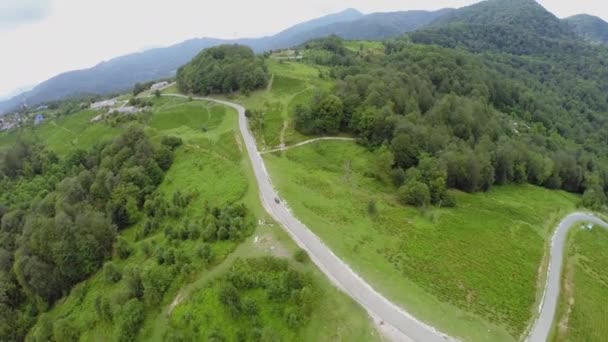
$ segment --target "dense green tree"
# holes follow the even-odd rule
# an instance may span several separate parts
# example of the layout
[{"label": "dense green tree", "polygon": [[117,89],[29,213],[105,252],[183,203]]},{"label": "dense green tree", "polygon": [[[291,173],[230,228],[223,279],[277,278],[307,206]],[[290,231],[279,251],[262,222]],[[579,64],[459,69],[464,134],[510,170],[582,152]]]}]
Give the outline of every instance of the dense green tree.
[{"label": "dense green tree", "polygon": [[229,93],[240,90],[246,93],[265,86],[268,80],[267,68],[262,58],[256,57],[250,48],[242,45],[223,45],[203,50],[189,63],[179,68],[177,72],[177,86],[182,92],[206,95],[216,93]]}]

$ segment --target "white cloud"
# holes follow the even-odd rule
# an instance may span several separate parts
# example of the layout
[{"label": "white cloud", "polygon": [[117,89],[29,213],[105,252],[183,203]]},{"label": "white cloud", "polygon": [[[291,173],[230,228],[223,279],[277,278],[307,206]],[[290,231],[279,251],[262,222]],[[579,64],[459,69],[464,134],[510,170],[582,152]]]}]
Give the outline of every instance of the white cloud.
[{"label": "white cloud", "polygon": [[2,0],[0,3],[0,30],[11,29],[27,23],[37,21],[43,19],[49,15],[50,15],[52,8],[51,0]]},{"label": "white cloud", "polygon": [[[310,0],[304,1],[260,0],[256,1],[236,0],[209,1],[205,0],[53,0],[50,16],[10,30],[0,30],[0,41],[2,52],[2,62],[0,66],[0,95],[26,84],[35,84],[65,71],[93,66],[101,61],[127,53],[138,51],[145,47],[170,45],[194,37],[216,37],[220,38],[253,37],[275,33],[296,23],[352,7],[367,12],[421,9],[437,9],[447,7],[459,7],[476,2],[476,0]],[[608,10],[603,2],[595,0],[580,0],[574,3],[557,0],[541,0],[542,4],[555,13],[562,16],[585,12],[608,17]],[[26,4],[50,4],[50,0],[0,0],[0,14],[8,4]]]}]

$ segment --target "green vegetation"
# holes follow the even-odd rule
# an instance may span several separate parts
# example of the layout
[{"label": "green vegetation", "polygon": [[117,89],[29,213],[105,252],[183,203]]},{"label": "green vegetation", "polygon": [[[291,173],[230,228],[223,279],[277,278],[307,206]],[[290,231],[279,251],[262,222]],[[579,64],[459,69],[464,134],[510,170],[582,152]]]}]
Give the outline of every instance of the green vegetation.
[{"label": "green vegetation", "polygon": [[219,93],[231,93],[237,91],[249,92],[265,86],[268,80],[267,69],[263,59],[256,57],[251,49],[245,46],[235,45],[223,45],[204,50],[189,63],[179,68],[177,74],[177,86],[181,92],[207,95]]},{"label": "green vegetation", "polygon": [[[44,310],[65,294],[65,290],[83,280],[96,271],[111,254],[117,231],[137,223],[140,219],[144,203],[163,179],[165,171],[171,166],[172,152],[164,147],[155,147],[141,129],[131,127],[127,132],[108,144],[97,145],[88,151],[74,150],[62,160],[41,146],[21,140],[13,147],[3,154],[0,160],[0,202],[4,204],[0,215],[0,253],[4,256],[0,271],[2,299],[0,304],[3,308],[0,329],[0,337],[12,340],[21,340],[39,312]],[[126,247],[122,248],[120,239],[117,246],[117,252],[121,257],[131,253]],[[55,339],[61,339],[63,332],[59,332]]]},{"label": "green vegetation", "polygon": [[393,186],[379,180],[375,175],[375,153],[349,142],[319,142],[283,152],[265,155],[266,164],[281,195],[299,218],[376,288],[393,300],[403,305],[415,315],[440,327],[447,332],[468,340],[513,340],[523,332],[535,308],[537,287],[546,238],[555,223],[565,214],[575,208],[577,197],[569,194],[526,185],[496,187],[485,193],[469,194],[458,191],[449,191],[458,204],[455,208],[427,208],[422,210],[401,206],[394,194]]},{"label": "green vegetation", "polygon": [[[539,81],[516,78],[508,66],[484,63],[484,59],[470,53],[414,44],[401,40],[386,43],[386,55],[373,58],[364,58],[349,51],[337,37],[332,37],[309,44],[313,52],[323,51],[327,58],[314,60],[332,66],[330,74],[339,80],[334,92],[317,93],[306,104],[294,108],[295,128],[303,134],[334,134],[340,131],[357,135],[361,144],[378,152],[384,162],[377,162],[376,177],[390,184],[386,175],[404,170],[409,176],[400,192],[404,203],[422,206],[431,203],[438,205],[453,205],[453,199],[445,197],[445,188],[453,188],[468,192],[486,191],[496,184],[527,183],[584,194],[583,205],[595,209],[601,209],[606,203],[608,165],[593,135],[602,134],[591,129],[583,133],[572,127],[561,137],[554,132],[563,128],[553,123],[556,111],[566,120],[574,119],[560,106],[551,111],[538,111],[550,105],[540,102],[541,95],[533,96],[537,90],[530,85]],[[381,150],[381,146],[390,150],[392,157]],[[432,176],[421,168],[435,170]],[[579,103],[583,107],[590,105],[588,101]]]},{"label": "green vegetation", "polygon": [[608,297],[608,277],[605,271],[608,266],[608,231],[596,226],[592,231],[583,227],[572,230],[569,235],[566,262],[563,274],[560,303],[555,328],[554,341],[603,341],[608,333],[606,322],[608,321],[608,309],[605,304]]},{"label": "green vegetation", "polygon": [[306,140],[307,138],[295,130],[293,111],[299,105],[307,102],[317,89],[329,89],[333,83],[328,79],[318,77],[328,72],[325,67],[300,63],[277,61],[271,58],[267,61],[269,72],[272,76],[267,89],[254,92],[249,96],[239,94],[229,99],[242,104],[248,109],[250,126],[256,138],[259,150],[274,148],[282,144],[289,145]]},{"label": "green vegetation", "polygon": [[[154,113],[128,123],[118,123],[111,132],[129,131],[126,135],[136,139],[142,133],[134,134],[130,125],[142,125],[154,148],[169,152],[157,154],[159,166],[170,166],[157,189],[147,187],[141,194],[154,190],[141,201],[117,201],[125,204],[129,226],[115,234],[116,242],[107,249],[99,249],[108,261],[78,275],[84,280],[70,290],[70,286],[64,286],[61,293],[64,297],[51,306],[34,303],[18,307],[30,315],[27,321],[2,305],[3,315],[13,315],[2,324],[24,324],[20,329],[5,325],[0,326],[1,336],[27,335],[31,340],[72,340],[165,340],[172,334],[173,310],[178,314],[181,300],[208,287],[218,285],[238,256],[248,263],[249,258],[266,256],[273,251],[257,245],[247,238],[254,230],[256,220],[268,219],[259,202],[253,176],[237,130],[237,114],[219,105],[168,97],[150,98]],[[277,228],[269,231],[266,224],[263,228],[264,241],[271,240],[273,249],[285,251],[275,255],[289,261],[290,267],[312,287],[318,305],[301,317],[298,329],[289,328],[283,314],[261,322],[298,339],[335,340],[379,339],[364,311],[331,285],[311,263],[300,264],[291,258],[296,249],[286,235]],[[92,113],[82,112],[47,122],[36,129],[23,132],[16,139],[35,139],[42,142],[49,136],[36,134],[59,122],[82,123],[82,129],[112,127],[116,118],[112,117],[93,123],[89,122]],[[47,161],[56,159],[52,151],[46,152],[39,148],[24,148],[17,144],[16,151],[29,151],[37,158],[28,158],[16,170],[28,177]],[[3,196],[25,204],[38,193],[40,183],[22,182],[33,185],[18,191],[2,191]],[[72,160],[79,155],[68,141],[57,141],[52,148],[63,152],[57,159]],[[15,298],[12,278],[4,278],[4,272],[1,279],[3,298]],[[262,300],[257,305],[262,317],[278,304]],[[7,225],[14,221],[15,214],[0,205],[0,214]],[[0,250],[3,262],[12,260],[12,255]],[[114,158],[122,158],[123,152],[108,152]],[[54,189],[53,183],[41,183],[49,189]],[[131,207],[128,203],[141,203],[141,207],[135,206]],[[101,232],[96,225],[88,225],[92,229]],[[28,333],[27,327],[35,323],[35,327]],[[70,239],[85,247],[89,245]],[[228,325],[228,330],[239,326]],[[57,191],[65,191],[61,185]],[[3,199],[0,203],[10,203]]]},{"label": "green vegetation", "polygon": [[197,340],[217,338],[231,340],[294,340],[300,327],[307,324],[313,311],[319,302],[318,291],[310,278],[290,268],[286,260],[267,257],[258,259],[236,260],[227,273],[191,295],[191,300],[175,309],[167,339],[172,340],[178,339]]}]

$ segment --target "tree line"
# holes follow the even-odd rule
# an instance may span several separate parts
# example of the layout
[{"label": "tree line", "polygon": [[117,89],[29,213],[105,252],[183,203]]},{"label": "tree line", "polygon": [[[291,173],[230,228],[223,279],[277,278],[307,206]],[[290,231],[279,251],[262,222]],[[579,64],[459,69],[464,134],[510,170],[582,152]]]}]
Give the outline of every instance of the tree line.
[{"label": "tree line", "polygon": [[[608,103],[597,102],[594,92],[565,103],[561,95],[571,90],[562,77],[550,77],[545,73],[543,83],[532,74],[522,73],[520,68],[504,61],[507,57],[477,55],[460,50],[414,44],[404,38],[385,43],[385,55],[361,58],[354,52],[315,45],[327,53],[349,53],[352,64],[334,64],[330,74],[338,83],[333,91],[316,93],[309,104],[297,107],[294,112],[296,129],[305,134],[332,134],[346,132],[357,135],[361,144],[378,151],[374,168],[379,179],[394,184],[402,202],[421,206],[427,204],[454,205],[444,189],[453,188],[468,192],[487,191],[491,186],[510,183],[527,183],[584,194],[583,204],[595,209],[605,206],[608,178],[606,134],[600,128],[606,120],[593,108],[597,106],[608,111]],[[535,70],[534,62],[526,66]]]},{"label": "tree line", "polygon": [[75,150],[64,158],[60,158],[37,143],[22,140],[0,156],[0,340],[22,340],[38,315],[70,290],[72,286],[97,271],[112,254],[118,232],[140,220],[147,200],[162,181],[165,172],[172,165],[173,155],[171,147],[153,144],[141,128],[131,127],[127,132],[109,143],[100,144],[88,150]]}]

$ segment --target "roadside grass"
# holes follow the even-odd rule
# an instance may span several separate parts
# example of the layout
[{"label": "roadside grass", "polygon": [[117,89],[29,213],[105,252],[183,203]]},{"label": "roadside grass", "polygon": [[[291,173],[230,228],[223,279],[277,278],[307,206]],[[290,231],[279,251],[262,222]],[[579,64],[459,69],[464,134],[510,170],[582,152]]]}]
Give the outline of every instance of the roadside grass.
[{"label": "roadside grass", "polygon": [[[454,191],[458,206],[452,209],[428,208],[420,210],[398,204],[392,187],[383,184],[370,177],[368,167],[373,164],[373,154],[352,142],[323,141],[282,152],[264,155],[265,161],[277,189],[296,215],[342,258],[384,295],[402,305],[415,315],[454,336],[473,341],[514,341],[523,333],[536,308],[537,286],[546,240],[556,221],[575,207],[578,197],[564,192],[546,190],[528,185],[495,187],[490,192],[471,195]],[[379,214],[370,217],[366,209],[371,200],[376,202]]]},{"label": "roadside grass", "polygon": [[553,333],[552,341],[605,341],[608,334],[608,275],[605,271],[608,267],[608,230],[597,227],[589,231],[582,226],[571,230],[568,236],[564,271],[562,275],[562,284],[560,292],[560,300]]},{"label": "roadside grass", "polygon": [[[184,145],[176,151],[174,162],[157,191],[169,200],[177,190],[187,194],[197,194],[180,219],[168,224],[178,229],[186,221],[200,219],[205,205],[220,206],[230,203],[243,203],[252,211],[251,219],[265,223],[269,218],[260,204],[254,176],[238,129],[236,111],[207,102],[191,102],[169,98],[153,99],[155,106],[154,114],[145,130],[157,141],[164,135],[175,135],[184,139]],[[130,257],[122,260],[115,256],[112,261],[122,271],[132,268],[147,269],[158,267],[154,251],[161,249],[175,249],[177,259],[190,260],[187,267],[175,275],[158,306],[146,306],[142,328],[138,335],[138,340],[163,341],[171,319],[171,307],[179,304],[180,297],[189,302],[190,294],[204,287],[227,270],[236,258],[246,258],[264,255],[274,255],[278,251],[284,251],[278,257],[291,257],[295,248],[293,243],[277,225],[263,224],[254,233],[272,241],[272,249],[255,244],[253,235],[242,242],[224,241],[211,244],[214,257],[212,264],[207,264],[197,255],[201,240],[169,241],[161,229],[145,237],[139,235],[142,222],[121,232],[120,237],[126,240],[134,250]],[[114,316],[119,318],[128,288],[125,278],[114,284],[107,283],[102,269],[87,280],[74,287],[69,294],[41,316],[37,324],[30,332],[29,339],[44,337],[57,321],[68,322],[71,329],[80,334],[83,341],[104,341],[117,339],[117,323],[101,319],[95,304],[102,298],[110,302]],[[336,340],[351,341],[370,336],[362,340],[380,340],[369,318],[363,309],[331,285],[313,265],[303,265],[289,263],[299,271],[310,273],[321,292],[320,306],[315,309],[309,322],[300,328],[294,336],[299,340]],[[76,130],[90,131],[90,112],[77,120],[63,127]],[[193,308],[194,312],[213,309],[206,307],[206,303],[198,303],[202,306]],[[40,139],[54,139],[53,135],[42,135]],[[67,143],[62,149],[69,150],[73,146]]]}]

